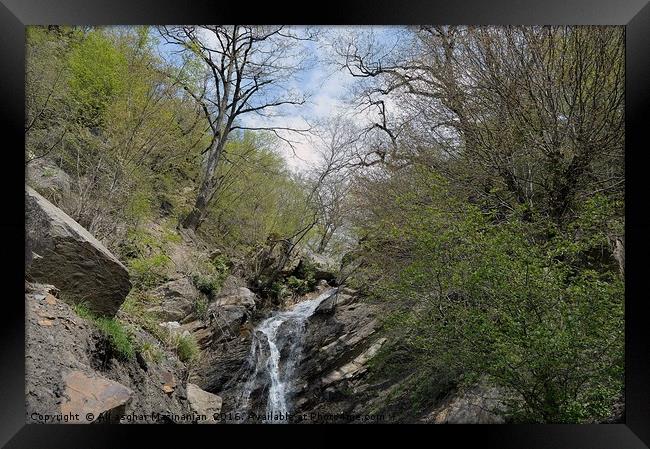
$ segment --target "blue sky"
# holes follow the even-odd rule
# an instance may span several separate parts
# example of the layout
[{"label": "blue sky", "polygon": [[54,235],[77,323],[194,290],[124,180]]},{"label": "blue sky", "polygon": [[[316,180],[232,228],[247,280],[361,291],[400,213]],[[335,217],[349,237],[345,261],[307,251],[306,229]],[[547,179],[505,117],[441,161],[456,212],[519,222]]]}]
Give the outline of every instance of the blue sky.
[{"label": "blue sky", "polygon": [[[322,27],[322,37],[316,41],[303,42],[300,54],[308,56],[309,61],[305,69],[286,82],[291,88],[308,95],[305,105],[279,108],[273,117],[265,117],[253,114],[242,115],[242,122],[247,126],[278,126],[282,127],[307,128],[309,123],[314,123],[342,113],[355,115],[349,101],[352,95],[351,89],[358,80],[350,75],[347,70],[339,68],[328,62],[332,60],[331,42],[342,38],[343,34],[362,29],[369,30],[363,27]],[[293,150],[289,145],[282,143],[279,151],[286,159],[290,167],[297,170],[306,170],[318,160],[318,154],[309,136],[286,132],[282,135],[294,141]],[[394,27],[372,27],[380,43],[390,45],[396,35]],[[168,58],[170,54],[170,47],[160,43],[159,48]],[[365,120],[360,115],[357,120]]]}]

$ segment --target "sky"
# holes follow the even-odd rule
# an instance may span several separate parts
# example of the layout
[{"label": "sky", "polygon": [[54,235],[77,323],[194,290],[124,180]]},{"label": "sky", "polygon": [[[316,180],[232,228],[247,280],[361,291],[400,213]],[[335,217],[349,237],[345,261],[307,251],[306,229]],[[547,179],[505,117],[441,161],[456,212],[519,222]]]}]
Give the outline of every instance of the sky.
[{"label": "sky", "polygon": [[[350,114],[351,108],[348,101],[351,97],[351,89],[358,79],[351,76],[347,70],[331,65],[331,49],[329,42],[341,38],[343,34],[352,31],[351,27],[323,27],[321,38],[316,41],[302,42],[301,54],[308,56],[309,62],[304,69],[287,81],[292,88],[307,95],[307,99],[304,105],[273,108],[278,113],[271,118],[254,114],[240,115],[243,126],[264,127],[274,126],[307,129],[309,125],[336,115],[344,111]],[[293,148],[285,142],[280,142],[278,151],[285,159],[290,168],[297,171],[307,170],[317,162],[318,154],[313,143],[313,136],[283,131],[278,131],[293,142]],[[381,40],[390,40],[391,30],[388,26],[377,29]],[[366,117],[352,113],[353,119],[359,121],[368,120]],[[169,47],[162,44],[160,48],[163,53],[169,54]]]}]

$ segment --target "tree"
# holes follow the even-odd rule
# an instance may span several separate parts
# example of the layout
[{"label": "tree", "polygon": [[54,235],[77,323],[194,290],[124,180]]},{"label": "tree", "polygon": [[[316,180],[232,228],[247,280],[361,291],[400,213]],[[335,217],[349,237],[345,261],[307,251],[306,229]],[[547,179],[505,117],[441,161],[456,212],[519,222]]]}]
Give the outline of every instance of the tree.
[{"label": "tree", "polygon": [[369,37],[358,36],[339,43],[337,50],[341,58],[341,65],[353,75],[366,81],[359,97],[362,103],[377,110],[377,119],[371,126],[385,133],[388,145],[373,153],[384,162],[387,153],[393,164],[418,157],[461,185],[469,195],[506,215],[519,210],[528,217],[537,212],[562,222],[579,200],[603,191],[623,192],[623,163],[623,31],[616,27],[444,27],[440,26],[403,30],[395,50],[388,53]]},{"label": "tree", "polygon": [[336,232],[344,225],[350,210],[350,203],[348,199],[352,177],[355,171],[362,163],[359,155],[364,142],[359,129],[349,118],[340,115],[323,121],[316,127],[312,144],[319,155],[319,162],[311,174],[313,185],[313,198],[315,209],[318,213],[318,241],[315,252],[323,254]]},{"label": "tree", "polygon": [[232,26],[202,26],[159,27],[160,32],[167,43],[177,46],[186,58],[197,58],[203,65],[203,76],[192,81],[183,70],[174,77],[200,106],[209,124],[210,142],[204,153],[203,172],[195,203],[192,209],[182,222],[182,226],[196,231],[206,215],[207,208],[219,188],[215,177],[230,135],[234,130],[269,130],[281,139],[291,144],[291,140],[278,131],[306,132],[306,129],[274,126],[254,126],[242,119],[246,116],[256,116],[267,117],[287,106],[304,104],[305,98],[292,90],[285,81],[300,69],[305,58],[300,53],[299,42],[314,37],[308,32],[302,34],[284,27]]}]

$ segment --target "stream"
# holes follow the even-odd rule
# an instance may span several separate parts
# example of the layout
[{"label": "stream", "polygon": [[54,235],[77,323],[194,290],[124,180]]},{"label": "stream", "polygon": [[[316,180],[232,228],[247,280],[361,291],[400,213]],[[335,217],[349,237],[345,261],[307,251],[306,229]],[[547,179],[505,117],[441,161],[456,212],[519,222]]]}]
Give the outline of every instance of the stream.
[{"label": "stream", "polygon": [[335,293],[337,289],[330,288],[314,299],[306,300],[296,304],[289,310],[275,312],[271,316],[260,323],[254,330],[249,359],[252,370],[243,388],[241,398],[238,409],[246,416],[251,417],[255,401],[260,402],[258,395],[263,395],[267,392],[265,412],[262,416],[257,415],[253,420],[270,423],[286,423],[288,414],[291,410],[290,398],[293,386],[292,382],[294,372],[301,359],[305,323],[314,312],[320,303]]}]

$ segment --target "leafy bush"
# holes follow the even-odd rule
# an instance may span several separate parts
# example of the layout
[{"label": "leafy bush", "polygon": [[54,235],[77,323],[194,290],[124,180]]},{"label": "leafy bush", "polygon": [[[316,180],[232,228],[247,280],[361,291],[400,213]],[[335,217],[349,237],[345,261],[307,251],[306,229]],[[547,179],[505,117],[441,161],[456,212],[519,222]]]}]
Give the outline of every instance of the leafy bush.
[{"label": "leafy bush", "polygon": [[[511,419],[516,422],[585,422],[605,418],[622,391],[623,373],[623,333],[624,283],[615,269],[603,269],[602,261],[595,270],[595,260],[576,255],[602,242],[603,219],[595,219],[600,226],[583,226],[577,240],[571,225],[562,229],[538,216],[532,223],[513,219],[496,223],[491,216],[473,206],[455,203],[442,186],[430,186],[428,205],[416,200],[414,192],[406,192],[396,210],[378,225],[381,231],[364,243],[369,263],[365,273],[374,282],[368,282],[373,296],[384,299],[394,311],[385,325],[406,345],[410,364],[420,379],[437,383],[436,373],[446,369],[459,374],[466,384],[477,383],[482,377],[514,394],[507,400]],[[402,364],[399,358],[391,360],[385,356],[386,365]],[[586,204],[591,208],[602,209],[604,205]],[[599,216],[593,211],[582,216]],[[548,229],[555,229],[549,239]]]},{"label": "leafy bush", "polygon": [[197,289],[205,294],[210,295],[217,293],[221,289],[223,282],[223,278],[219,275],[211,274],[213,275],[206,275],[198,273],[192,276],[192,280]]},{"label": "leafy bush", "polygon": [[294,276],[290,276],[287,280],[287,287],[296,294],[301,295],[305,294],[311,290],[309,281],[304,279],[299,279]]},{"label": "leafy bush", "polygon": [[270,296],[276,299],[279,299],[285,296],[286,296],[289,291],[289,290],[285,283],[284,283],[280,281],[277,281],[272,283],[269,289]]},{"label": "leafy bush", "polygon": [[170,259],[166,254],[157,254],[150,256],[137,258],[129,261],[129,268],[134,287],[141,289],[148,289],[161,284],[167,279],[166,274],[166,269],[169,265]]}]

